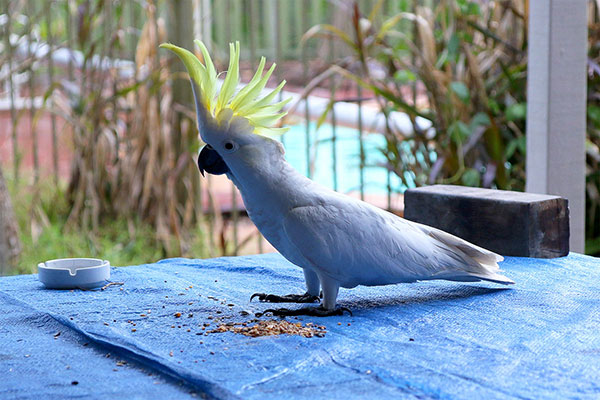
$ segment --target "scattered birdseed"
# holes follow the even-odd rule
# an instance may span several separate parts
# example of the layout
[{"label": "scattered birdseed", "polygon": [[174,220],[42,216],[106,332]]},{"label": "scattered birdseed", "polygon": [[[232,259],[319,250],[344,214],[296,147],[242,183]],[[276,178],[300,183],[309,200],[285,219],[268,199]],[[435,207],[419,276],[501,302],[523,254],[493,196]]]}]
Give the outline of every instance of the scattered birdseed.
[{"label": "scattered birdseed", "polygon": [[188,316],[188,318],[192,318],[193,317],[193,313],[189,313]]},{"label": "scattered birdseed", "polygon": [[72,381],[71,384],[73,385],[77,385],[80,383],[77,381]]},{"label": "scattered birdseed", "polygon": [[54,336],[54,339],[57,339],[61,334],[60,330],[59,332],[58,332],[52,336]]},{"label": "scattered birdseed", "polygon": [[170,351],[169,354],[170,357],[173,357],[173,351]]},{"label": "scattered birdseed", "polygon": [[136,332],[136,328],[132,328],[131,331],[132,332]]},{"label": "scattered birdseed", "polygon": [[181,313],[179,312],[178,312],[173,315],[177,318],[180,318],[181,317]]},{"label": "scattered birdseed", "polygon": [[285,320],[264,320],[248,327],[246,323],[234,323],[222,324],[207,333],[216,333],[231,332],[252,337],[257,337],[279,335],[284,334],[293,335],[297,335],[309,338],[314,336],[319,337],[323,337],[326,333],[325,327],[317,327],[309,323],[304,326],[300,322],[296,323],[292,323]]},{"label": "scattered birdseed", "polygon": [[409,341],[413,342],[415,339],[413,338],[409,338]]},{"label": "scattered birdseed", "polygon": [[341,325],[341,322],[338,322],[337,325]]},{"label": "scattered birdseed", "polygon": [[117,361],[116,364],[116,366],[123,366],[127,364],[127,362],[125,361]]}]

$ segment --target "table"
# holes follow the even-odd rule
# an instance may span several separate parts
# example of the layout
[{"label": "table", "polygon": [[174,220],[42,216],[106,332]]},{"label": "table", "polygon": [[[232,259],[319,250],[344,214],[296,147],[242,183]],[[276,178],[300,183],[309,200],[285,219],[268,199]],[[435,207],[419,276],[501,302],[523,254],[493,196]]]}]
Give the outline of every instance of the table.
[{"label": "table", "polygon": [[509,288],[487,283],[427,282],[379,287],[361,287],[340,291],[339,304],[352,309],[353,315],[326,318],[302,317],[288,321],[324,325],[327,331],[324,337],[306,337],[291,335],[251,337],[231,332],[207,334],[222,321],[242,323],[254,319],[253,314],[273,305],[248,301],[255,291],[283,294],[304,291],[302,271],[277,254],[199,260],[177,258],[150,264],[112,269],[111,281],[124,283],[95,291],[45,290],[35,274],[0,278],[0,399],[87,397],[91,398],[237,398],[252,399],[455,398],[459,399],[534,398],[600,398],[600,260],[572,253],[567,257],[547,260],[508,257],[500,266],[517,284]]}]

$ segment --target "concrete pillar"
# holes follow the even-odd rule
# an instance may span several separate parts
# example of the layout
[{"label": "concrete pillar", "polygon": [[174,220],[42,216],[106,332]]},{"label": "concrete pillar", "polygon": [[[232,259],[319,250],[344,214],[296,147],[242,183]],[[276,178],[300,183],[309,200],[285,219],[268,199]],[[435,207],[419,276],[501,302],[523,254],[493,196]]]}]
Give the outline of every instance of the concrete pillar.
[{"label": "concrete pillar", "polygon": [[585,242],[585,158],[586,112],[587,18],[587,0],[547,0],[529,2],[528,90],[527,132],[527,174],[526,191],[557,195],[568,198],[570,211],[571,224],[570,250],[583,253]]}]

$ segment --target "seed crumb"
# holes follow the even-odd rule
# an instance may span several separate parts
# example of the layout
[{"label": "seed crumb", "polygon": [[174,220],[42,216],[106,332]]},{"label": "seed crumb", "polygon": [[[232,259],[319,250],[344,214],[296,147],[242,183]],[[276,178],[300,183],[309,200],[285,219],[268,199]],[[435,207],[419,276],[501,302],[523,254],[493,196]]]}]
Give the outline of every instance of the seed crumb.
[{"label": "seed crumb", "polygon": [[179,312],[178,312],[173,315],[177,318],[180,318],[181,317],[181,313]]},{"label": "seed crumb", "polygon": [[327,332],[325,327],[316,327],[309,323],[303,326],[301,322],[296,323],[292,323],[285,320],[262,320],[255,324],[250,326],[246,323],[233,323],[221,324],[215,329],[207,332],[210,333],[216,333],[231,332],[248,336],[253,337],[272,336],[284,334],[302,336],[307,338],[314,337],[323,337]]}]

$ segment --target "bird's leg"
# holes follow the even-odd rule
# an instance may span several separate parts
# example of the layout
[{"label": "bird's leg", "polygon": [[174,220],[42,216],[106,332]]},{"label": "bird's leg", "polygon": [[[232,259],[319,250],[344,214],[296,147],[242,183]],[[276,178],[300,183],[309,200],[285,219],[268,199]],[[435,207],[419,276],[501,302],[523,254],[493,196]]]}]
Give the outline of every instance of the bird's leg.
[{"label": "bird's leg", "polygon": [[352,315],[352,311],[345,307],[336,307],[336,301],[339,288],[339,284],[336,282],[328,278],[321,277],[320,281],[323,289],[323,299],[321,304],[317,307],[306,307],[298,309],[288,309],[286,308],[270,309],[265,310],[263,314],[269,312],[276,316],[295,316],[302,315],[323,317],[330,316],[340,316],[346,311]]},{"label": "bird's leg", "polygon": [[307,292],[301,295],[295,294],[286,295],[282,296],[262,293],[255,293],[251,296],[250,301],[256,297],[262,302],[279,303],[313,303],[321,301],[319,295],[320,283],[318,277],[315,273],[307,269],[303,268],[307,287]]}]

